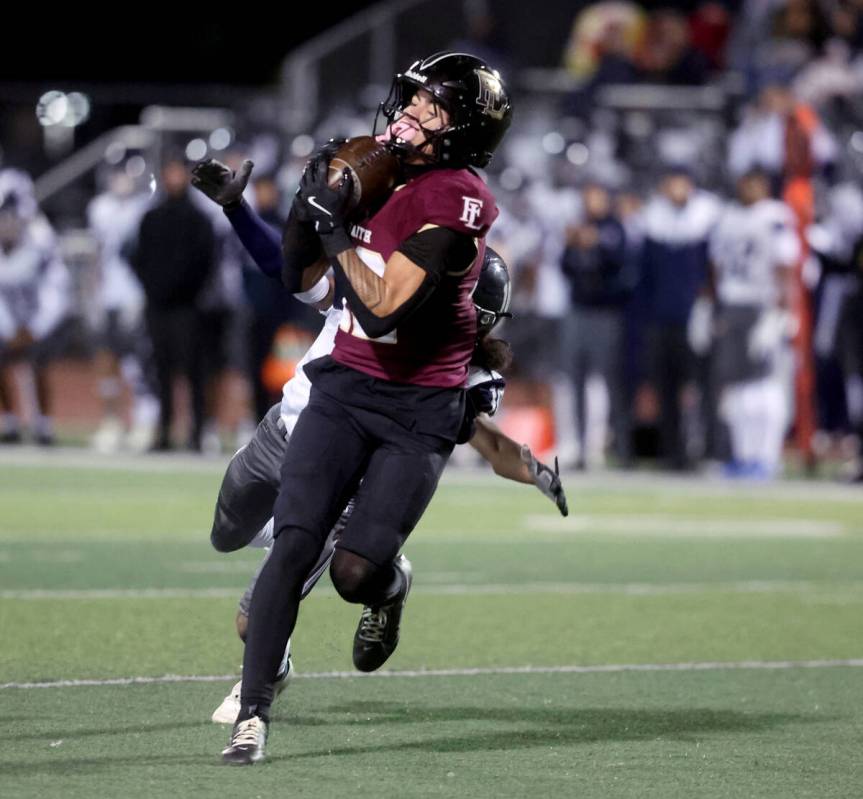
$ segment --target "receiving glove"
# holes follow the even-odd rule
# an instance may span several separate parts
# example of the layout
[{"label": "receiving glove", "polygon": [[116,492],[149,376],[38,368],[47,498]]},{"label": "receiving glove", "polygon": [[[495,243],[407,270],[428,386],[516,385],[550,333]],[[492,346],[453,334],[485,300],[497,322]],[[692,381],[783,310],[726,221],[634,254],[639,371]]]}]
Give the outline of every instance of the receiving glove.
[{"label": "receiving glove", "polygon": [[307,212],[305,203],[301,196],[302,182],[310,168],[320,158],[324,158],[328,165],[340,147],[349,140],[343,138],[331,138],[328,142],[321,147],[310,159],[304,168],[300,184],[292,202],[291,213],[296,219],[304,223],[309,223],[311,220]]},{"label": "receiving glove", "polygon": [[555,456],[554,470],[536,459],[527,445],[521,445],[521,461],[527,465],[536,486],[542,493],[556,504],[562,516],[568,516],[568,509],[566,497],[559,476],[558,462]]},{"label": "receiving glove", "polygon": [[300,186],[295,199],[295,205],[300,219],[312,223],[321,240],[324,250],[328,257],[333,258],[352,246],[345,228],[348,206],[353,193],[353,183],[349,169],[345,169],[339,182],[333,188],[328,185],[328,169],[331,156],[323,149],[308,163],[301,179]]},{"label": "receiving glove", "polygon": [[200,191],[215,202],[225,208],[229,208],[240,203],[254,165],[251,160],[244,160],[236,173],[226,165],[214,159],[208,159],[197,164],[192,170],[191,185]]}]

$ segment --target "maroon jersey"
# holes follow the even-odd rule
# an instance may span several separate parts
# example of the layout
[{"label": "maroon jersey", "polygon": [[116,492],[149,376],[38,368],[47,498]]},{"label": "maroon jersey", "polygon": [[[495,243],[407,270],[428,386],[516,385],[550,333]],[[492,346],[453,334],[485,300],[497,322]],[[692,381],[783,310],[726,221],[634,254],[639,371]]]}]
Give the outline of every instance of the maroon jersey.
[{"label": "maroon jersey", "polygon": [[466,271],[459,274],[444,274],[432,295],[389,334],[373,340],[364,332],[346,302],[332,355],[334,361],[384,380],[423,386],[450,388],[464,386],[476,337],[476,313],[470,296],[479,276],[484,253],[484,237],[498,213],[493,196],[480,178],[466,169],[430,170],[400,187],[376,214],[350,231],[359,257],[378,275],[382,275],[387,261],[403,242],[426,225],[435,225],[473,236],[477,242],[477,257]]}]

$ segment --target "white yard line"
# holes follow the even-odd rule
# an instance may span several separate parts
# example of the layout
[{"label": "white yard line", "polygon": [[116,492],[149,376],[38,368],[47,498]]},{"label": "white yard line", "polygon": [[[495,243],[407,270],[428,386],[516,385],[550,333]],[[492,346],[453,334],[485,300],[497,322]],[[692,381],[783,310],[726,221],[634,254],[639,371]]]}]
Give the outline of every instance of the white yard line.
[{"label": "white yard line", "polygon": [[[749,661],[727,662],[716,661],[642,664],[609,664],[586,666],[533,666],[383,671],[371,673],[348,671],[297,673],[294,679],[341,679],[364,678],[374,679],[389,678],[466,677],[506,675],[593,674],[639,672],[688,672],[709,671],[817,669],[842,667],[851,668],[863,668],[863,659],[853,659],[790,661]],[[234,674],[222,675],[167,675],[159,677],[130,677],[126,678],[63,680],[47,682],[16,682],[0,683],[0,690],[21,689],[121,686],[204,682],[232,682],[238,677]]]},{"label": "white yard line", "polygon": [[[414,593],[433,596],[559,594],[617,594],[629,596],[655,596],[708,593],[755,594],[775,594],[782,593],[816,595],[863,591],[863,581],[833,582],[768,580],[730,582],[618,583],[584,582],[562,582],[439,584],[416,584],[413,589]],[[106,589],[16,589],[0,590],[0,599],[32,601],[41,600],[181,599],[236,598],[245,590],[245,586],[237,587]],[[315,595],[332,597],[336,594],[330,586],[325,585],[315,589]]]},{"label": "white yard line", "polygon": [[[651,492],[659,490],[683,493],[733,497],[748,496],[800,502],[813,501],[831,501],[863,505],[863,494],[858,486],[797,478],[764,483],[726,480],[713,474],[671,475],[653,471],[624,471],[598,470],[590,473],[568,472],[562,476],[572,499],[583,489],[606,491],[610,493]],[[0,467],[88,468],[122,471],[159,473],[192,472],[222,474],[230,457],[229,453],[211,457],[181,453],[137,455],[127,454],[103,455],[84,448],[62,447],[47,451],[43,448],[25,446],[0,450]],[[495,475],[488,468],[450,465],[444,472],[442,483],[460,487],[489,486],[510,492],[512,486]]]},{"label": "white yard line", "polygon": [[687,518],[674,515],[585,515],[576,513],[566,518],[553,515],[530,514],[522,517],[522,527],[527,530],[549,533],[589,535],[593,534],[661,538],[743,538],[747,539],[766,538],[815,538],[819,539],[840,537],[846,533],[845,526],[840,522],[813,519],[767,518],[748,520],[741,518]]}]

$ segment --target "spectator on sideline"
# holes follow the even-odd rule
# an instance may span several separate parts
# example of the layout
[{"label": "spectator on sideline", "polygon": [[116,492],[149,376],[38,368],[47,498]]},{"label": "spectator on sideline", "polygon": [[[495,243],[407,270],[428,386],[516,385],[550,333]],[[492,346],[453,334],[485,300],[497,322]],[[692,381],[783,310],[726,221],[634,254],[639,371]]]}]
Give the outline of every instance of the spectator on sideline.
[{"label": "spectator on sideline", "polygon": [[159,387],[160,407],[159,431],[153,449],[163,451],[173,448],[171,433],[174,419],[173,380],[178,373],[185,376],[190,388],[192,417],[187,443],[189,449],[200,452],[205,412],[205,382],[203,350],[210,343],[203,340],[203,329],[198,300],[215,266],[215,240],[212,226],[204,214],[188,199],[189,176],[182,158],[170,158],[164,165],[161,172],[163,194],[143,219],[131,263],[142,284],[147,301],[146,319],[152,343]]}]

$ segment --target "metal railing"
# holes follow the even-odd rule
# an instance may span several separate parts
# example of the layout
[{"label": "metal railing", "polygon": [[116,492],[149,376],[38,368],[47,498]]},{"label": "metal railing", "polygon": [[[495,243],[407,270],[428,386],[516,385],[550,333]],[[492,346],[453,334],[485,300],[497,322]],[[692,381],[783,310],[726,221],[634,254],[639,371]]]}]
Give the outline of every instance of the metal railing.
[{"label": "metal railing", "polygon": [[223,109],[185,108],[171,108],[163,106],[150,106],[141,113],[141,125],[124,126],[110,130],[77,151],[34,181],[36,199],[41,204],[100,165],[111,147],[119,145],[129,150],[145,150],[150,152],[151,163],[159,164],[164,134],[169,133],[210,131],[219,127],[230,126],[234,119],[233,112]]}]

